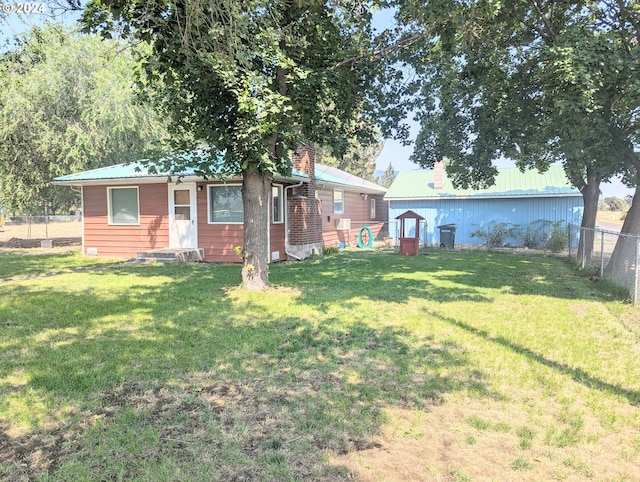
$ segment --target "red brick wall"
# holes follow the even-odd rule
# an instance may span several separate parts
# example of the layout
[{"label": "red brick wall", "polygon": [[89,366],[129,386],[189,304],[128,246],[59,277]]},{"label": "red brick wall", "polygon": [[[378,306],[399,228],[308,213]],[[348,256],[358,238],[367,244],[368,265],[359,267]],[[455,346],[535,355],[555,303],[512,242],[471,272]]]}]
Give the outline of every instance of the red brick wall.
[{"label": "red brick wall", "polygon": [[289,242],[293,245],[306,245],[321,242],[321,222],[318,210],[318,201],[314,198],[308,198],[294,197],[289,199]]},{"label": "red brick wall", "polygon": [[289,241],[291,245],[306,245],[322,242],[322,226],[318,202],[316,198],[315,157],[315,148],[308,142],[296,150],[292,157],[293,169],[300,171],[308,175],[310,182],[294,189],[288,203],[289,223]]}]

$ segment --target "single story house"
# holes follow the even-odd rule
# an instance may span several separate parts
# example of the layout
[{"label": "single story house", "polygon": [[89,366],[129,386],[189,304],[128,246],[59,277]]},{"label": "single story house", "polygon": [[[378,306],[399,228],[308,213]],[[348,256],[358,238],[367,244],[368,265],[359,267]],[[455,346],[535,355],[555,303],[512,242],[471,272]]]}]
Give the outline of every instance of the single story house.
[{"label": "single story house", "polygon": [[[243,245],[243,208],[241,192],[242,179],[206,180],[189,171],[172,174],[172,182],[168,182],[169,173],[153,173],[141,163],[115,165],[59,177],[54,180],[54,184],[80,187],[81,191],[83,215],[82,250],[85,255],[135,257],[140,252],[164,249],[185,248],[201,249],[207,262],[240,262],[233,247]],[[274,175],[269,206],[268,244],[271,261],[302,259],[315,252],[321,252],[324,246],[338,246],[339,242],[352,244],[353,231],[363,225],[369,226],[375,236],[381,237],[386,234],[387,211],[383,198],[386,188],[336,169],[315,163],[315,148],[305,145],[292,156],[293,170],[290,176]],[[351,231],[341,229],[345,223],[344,219],[349,219]]]},{"label": "single story house", "polygon": [[494,185],[484,190],[456,189],[446,174],[444,163],[439,162],[431,169],[400,172],[384,196],[389,206],[390,236],[397,239],[399,226],[395,219],[409,209],[424,218],[420,225],[420,242],[425,245],[441,245],[439,226],[455,224],[455,244],[483,244],[483,239],[471,234],[488,227],[493,223],[504,223],[508,225],[525,227],[537,221],[559,222],[564,226],[570,223],[580,224],[583,211],[583,200],[580,191],[571,185],[561,165],[554,164],[544,173],[532,170],[521,172],[517,167],[500,167]]}]

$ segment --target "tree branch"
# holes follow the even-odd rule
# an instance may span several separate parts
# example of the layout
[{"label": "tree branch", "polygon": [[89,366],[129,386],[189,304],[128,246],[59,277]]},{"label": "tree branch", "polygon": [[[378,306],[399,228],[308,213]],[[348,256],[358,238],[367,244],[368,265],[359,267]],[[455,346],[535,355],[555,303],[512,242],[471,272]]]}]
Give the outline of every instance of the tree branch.
[{"label": "tree branch", "polygon": [[365,59],[380,59],[395,51],[404,49],[433,34],[440,24],[422,33],[413,35],[398,42],[392,45],[343,60],[331,67],[330,70],[337,70],[341,68],[348,67],[352,68],[359,62]]},{"label": "tree branch", "polygon": [[537,0],[531,0],[531,3],[537,12],[545,26],[548,29],[550,36],[555,37],[556,33],[553,28],[551,24],[547,18],[544,14]]}]

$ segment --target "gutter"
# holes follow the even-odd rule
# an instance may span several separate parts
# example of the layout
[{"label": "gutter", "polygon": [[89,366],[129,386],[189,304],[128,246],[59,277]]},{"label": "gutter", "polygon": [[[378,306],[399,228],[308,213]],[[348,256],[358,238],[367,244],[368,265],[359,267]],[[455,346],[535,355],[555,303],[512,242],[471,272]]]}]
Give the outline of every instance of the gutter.
[{"label": "gutter", "polygon": [[581,197],[581,193],[577,192],[575,193],[540,194],[518,195],[484,195],[480,196],[476,195],[456,196],[441,196],[433,197],[435,196],[397,197],[390,197],[384,196],[384,200],[390,201],[421,201],[425,200],[432,201],[457,200],[467,200],[504,199],[520,199],[560,197]]}]

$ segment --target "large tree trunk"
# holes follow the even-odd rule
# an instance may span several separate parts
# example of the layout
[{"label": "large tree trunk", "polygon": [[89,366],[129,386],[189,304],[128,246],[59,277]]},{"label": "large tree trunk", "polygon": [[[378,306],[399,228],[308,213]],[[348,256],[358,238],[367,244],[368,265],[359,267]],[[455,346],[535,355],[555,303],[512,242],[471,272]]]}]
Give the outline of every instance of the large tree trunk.
[{"label": "large tree trunk", "polygon": [[595,175],[591,175],[588,171],[587,176],[587,183],[582,187],[581,192],[583,198],[584,210],[581,223],[582,228],[579,241],[578,250],[578,261],[588,264],[592,257],[594,242],[594,230],[596,222],[597,213],[600,190],[600,181]]},{"label": "large tree trunk", "polygon": [[242,284],[245,289],[251,291],[260,291],[269,286],[268,273],[268,228],[270,181],[268,174],[255,169],[244,170],[242,194],[244,208],[244,232],[243,253]]},{"label": "large tree trunk", "polygon": [[611,258],[605,269],[605,277],[612,279],[622,284],[628,284],[632,279],[637,267],[634,267],[636,258],[637,240],[635,236],[640,235],[640,186],[636,186],[635,192],[632,204],[626,215],[621,232],[621,234],[630,236],[619,236]]}]

